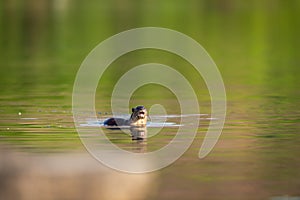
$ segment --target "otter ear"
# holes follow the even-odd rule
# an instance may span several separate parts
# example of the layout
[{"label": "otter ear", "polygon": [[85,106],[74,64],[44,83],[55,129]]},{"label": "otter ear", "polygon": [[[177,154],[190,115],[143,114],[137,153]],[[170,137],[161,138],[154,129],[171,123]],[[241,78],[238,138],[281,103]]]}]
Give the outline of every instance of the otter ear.
[{"label": "otter ear", "polygon": [[135,108],[132,108],[132,112],[136,111],[135,110]]}]

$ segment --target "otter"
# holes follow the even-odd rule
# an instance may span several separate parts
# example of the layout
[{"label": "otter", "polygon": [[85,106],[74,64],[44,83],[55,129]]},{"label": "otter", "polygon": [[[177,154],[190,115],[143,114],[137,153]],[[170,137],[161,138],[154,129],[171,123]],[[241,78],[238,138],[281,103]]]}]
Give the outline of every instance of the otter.
[{"label": "otter", "polygon": [[110,118],[104,121],[104,125],[109,126],[146,126],[147,120],[147,111],[145,107],[143,106],[138,106],[134,108],[132,108],[132,113],[130,117],[130,119],[116,118]]}]

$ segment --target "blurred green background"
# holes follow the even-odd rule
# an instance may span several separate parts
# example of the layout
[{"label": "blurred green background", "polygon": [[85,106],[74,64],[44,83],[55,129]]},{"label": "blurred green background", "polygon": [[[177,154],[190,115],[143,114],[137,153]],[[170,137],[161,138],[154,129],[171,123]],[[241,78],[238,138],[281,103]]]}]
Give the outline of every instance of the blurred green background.
[{"label": "blurred green background", "polygon": [[[280,196],[284,195],[299,196],[300,176],[299,144],[300,120],[300,0],[209,0],[205,1],[193,0],[186,1],[174,0],[114,0],[110,1],[98,0],[83,1],[79,0],[0,0],[0,139],[2,144],[20,151],[40,153],[59,152],[64,153],[72,149],[83,149],[75,131],[71,112],[73,83],[81,63],[91,50],[102,41],[119,32],[134,28],[147,26],[162,27],[179,31],[193,38],[205,48],[218,66],[225,83],[228,101],[227,120],[218,145],[205,161],[198,161],[197,153],[208,123],[199,129],[200,136],[183,158],[170,167],[160,171],[160,188],[152,195],[153,199],[198,199],[199,194],[214,199],[269,199],[273,196]],[[208,93],[200,75],[195,75],[195,70],[185,61],[170,53],[153,50],[146,50],[139,52],[133,52],[121,57],[112,64],[101,79],[97,92],[97,111],[103,113],[110,112],[110,95],[114,84],[123,73],[139,64],[151,62],[163,63],[173,67],[186,76],[196,90],[203,113],[210,114],[210,101]],[[132,100],[132,105],[141,104],[152,105],[159,101],[165,106],[169,114],[177,113],[179,108],[174,95],[163,87],[147,85],[138,90]]]},{"label": "blurred green background", "polygon": [[190,1],[98,1],[94,0],[87,2],[72,0],[29,0],[25,1],[9,0],[2,0],[0,4],[0,28],[1,90],[1,95],[16,93],[23,96],[51,91],[54,84],[58,92],[70,89],[75,77],[76,72],[84,58],[97,44],[110,36],[129,29],[146,26],[155,26],[169,28],[185,33],[200,43],[212,57],[220,69],[228,89],[229,98],[236,96],[230,92],[232,88],[243,94],[245,87],[239,88],[239,85],[259,86],[260,93],[265,95],[265,90],[271,93],[277,93],[291,95],[299,84],[299,52],[299,14],[300,2],[296,0],[281,1],[283,0],[247,1],[234,0]]}]

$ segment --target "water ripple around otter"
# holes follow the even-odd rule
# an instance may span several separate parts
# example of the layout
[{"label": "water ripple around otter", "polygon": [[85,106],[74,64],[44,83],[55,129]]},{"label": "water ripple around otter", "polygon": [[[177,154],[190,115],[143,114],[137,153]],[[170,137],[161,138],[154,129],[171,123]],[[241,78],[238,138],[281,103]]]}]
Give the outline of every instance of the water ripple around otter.
[{"label": "water ripple around otter", "polygon": [[[212,118],[210,118],[208,114],[186,114],[182,115],[178,114],[173,114],[169,115],[156,115],[150,116],[150,120],[147,123],[147,127],[152,128],[171,127],[175,127],[184,126],[184,124],[180,124],[178,119],[183,118],[190,118],[190,117],[203,120],[215,120]],[[104,121],[108,118],[113,116],[106,116],[102,118],[101,118],[97,121],[88,120],[86,123],[79,124],[83,127],[110,127],[104,125]],[[130,117],[126,115],[119,115],[114,117],[120,117],[125,119]],[[117,128],[130,128],[130,126],[121,126]],[[166,121],[169,119],[171,121]]]}]

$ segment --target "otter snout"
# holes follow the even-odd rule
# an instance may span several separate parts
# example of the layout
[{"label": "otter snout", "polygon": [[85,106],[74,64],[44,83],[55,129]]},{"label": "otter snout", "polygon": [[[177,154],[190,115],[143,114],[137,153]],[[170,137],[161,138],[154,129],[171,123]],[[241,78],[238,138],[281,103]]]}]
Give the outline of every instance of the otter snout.
[{"label": "otter snout", "polygon": [[140,111],[139,113],[138,111],[138,118],[140,119],[144,119],[145,117],[145,112],[144,111]]}]

